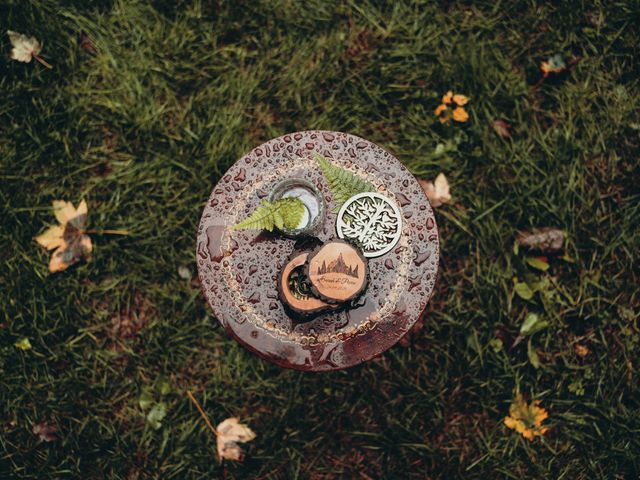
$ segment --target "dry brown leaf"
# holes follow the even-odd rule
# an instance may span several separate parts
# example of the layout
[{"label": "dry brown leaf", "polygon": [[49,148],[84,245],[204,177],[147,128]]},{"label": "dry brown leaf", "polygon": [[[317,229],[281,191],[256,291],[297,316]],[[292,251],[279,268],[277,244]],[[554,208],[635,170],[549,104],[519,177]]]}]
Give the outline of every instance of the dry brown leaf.
[{"label": "dry brown leaf", "polygon": [[590,354],[590,350],[586,346],[579,343],[575,343],[577,344],[574,344],[574,349],[577,355],[583,358]]},{"label": "dry brown leaf", "polygon": [[564,245],[565,235],[563,231],[557,228],[543,227],[532,232],[526,231],[518,233],[517,241],[520,246],[527,249],[547,253],[556,253],[562,251]]},{"label": "dry brown leaf", "polygon": [[217,435],[217,451],[221,463],[224,459],[236,461],[242,461],[244,457],[244,452],[238,443],[243,443],[248,442],[254,439],[257,435],[248,427],[240,423],[238,418],[233,417],[225,420],[218,425],[216,429]]},{"label": "dry brown leaf", "polygon": [[49,251],[55,249],[49,262],[49,271],[55,272],[64,270],[83,258],[89,261],[92,250],[92,243],[90,238],[84,231],[88,210],[86,202],[83,200],[76,210],[71,202],[59,201],[53,201],[54,214],[60,225],[50,227],[45,232],[34,239],[38,243]]},{"label": "dry brown leaf", "polygon": [[57,431],[57,427],[49,424],[46,420],[40,422],[32,425],[32,433],[38,437],[40,441],[47,442],[51,442],[57,439],[56,438],[55,434]]},{"label": "dry brown leaf", "polygon": [[91,55],[96,55],[97,53],[95,46],[91,38],[87,35],[85,31],[81,31],[78,35],[77,39],[79,47]]},{"label": "dry brown leaf", "polygon": [[48,68],[53,68],[52,66],[39,56],[39,54],[42,48],[42,44],[34,37],[29,37],[23,34],[9,30],[7,32],[13,48],[9,56],[13,59],[21,62],[30,63],[32,58],[34,58],[43,65]]},{"label": "dry brown leaf", "polygon": [[23,34],[9,30],[7,32],[13,48],[10,55],[12,59],[22,62],[29,63],[35,55],[38,55],[42,48],[42,46],[38,40],[34,37],[28,37]]},{"label": "dry brown leaf", "polygon": [[435,208],[451,201],[451,198],[449,186],[446,176],[441,172],[436,178],[434,183],[429,181],[419,180],[419,182],[429,200],[431,206]]},{"label": "dry brown leaf", "polygon": [[499,119],[492,122],[492,126],[494,130],[500,137],[507,138],[512,138],[512,134],[511,132],[512,126],[504,120]]}]

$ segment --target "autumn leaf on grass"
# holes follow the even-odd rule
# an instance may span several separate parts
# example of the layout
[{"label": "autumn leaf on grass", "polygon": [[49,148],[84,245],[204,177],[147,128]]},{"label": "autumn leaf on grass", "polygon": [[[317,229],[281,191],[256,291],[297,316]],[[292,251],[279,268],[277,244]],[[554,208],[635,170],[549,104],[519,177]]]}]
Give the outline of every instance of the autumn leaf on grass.
[{"label": "autumn leaf on grass", "polygon": [[224,459],[236,461],[243,461],[244,453],[239,443],[245,443],[254,439],[257,435],[246,425],[239,423],[239,418],[233,417],[225,420],[218,425],[216,429],[217,435],[217,451],[220,461]]},{"label": "autumn leaf on grass", "polygon": [[53,202],[54,215],[60,224],[56,226],[52,226],[34,240],[49,251],[55,249],[50,260],[49,269],[52,272],[62,271],[83,258],[89,261],[92,250],[91,238],[86,234],[84,229],[87,217],[87,203],[83,200],[76,210],[72,203],[58,200]]},{"label": "autumn leaf on grass", "polygon": [[520,393],[518,393],[512,403],[509,410],[509,415],[504,418],[505,425],[509,428],[515,430],[531,442],[537,436],[542,436],[548,431],[548,427],[543,427],[542,422],[548,417],[548,413],[544,408],[540,407],[540,401],[536,400],[530,404],[527,404]]},{"label": "autumn leaf on grass", "polygon": [[560,73],[566,69],[566,64],[562,55],[560,54],[556,54],[551,56],[545,61],[541,62],[540,67],[545,77],[552,73]]},{"label": "autumn leaf on grass", "polygon": [[450,188],[446,177],[442,172],[436,177],[435,182],[419,180],[419,182],[429,200],[431,206],[435,208],[451,201]]},{"label": "autumn leaf on grass", "polygon": [[243,424],[239,423],[238,418],[234,417],[228,418],[220,423],[216,428],[214,428],[206,413],[192,392],[187,389],[186,393],[202,417],[210,431],[216,436],[218,456],[220,463],[225,459],[229,460],[242,461],[244,457],[244,453],[239,444],[248,442],[254,439],[256,435],[250,428]]},{"label": "autumn leaf on grass", "polygon": [[14,343],[14,346],[24,351],[29,350],[33,347],[32,346],[29,339],[25,337]]},{"label": "autumn leaf on grass", "polygon": [[531,87],[530,92],[531,93],[535,92],[550,76],[559,74],[566,70],[567,66],[565,60],[561,54],[555,54],[547,59],[546,61],[541,61],[540,68],[543,74],[536,84]]},{"label": "autumn leaf on grass", "polygon": [[532,231],[527,231],[519,232],[516,240],[519,246],[533,251],[537,251],[543,253],[557,253],[562,251],[564,245],[565,237],[564,231],[556,228],[545,227]]},{"label": "autumn leaf on grass", "polygon": [[586,346],[579,343],[575,343],[577,344],[574,344],[574,350],[577,355],[582,358],[585,358],[588,354],[589,356],[590,350]]},{"label": "autumn leaf on grass", "polygon": [[45,442],[51,442],[57,439],[56,438],[55,434],[57,431],[57,426],[51,425],[46,421],[44,420],[32,425],[32,433],[38,437],[40,441]]},{"label": "autumn leaf on grass", "polygon": [[42,44],[34,37],[28,37],[23,34],[9,30],[7,32],[13,48],[12,48],[10,56],[13,59],[22,62],[29,63],[33,57],[40,63],[50,69],[54,67],[40,57],[39,54],[42,48]]},{"label": "autumn leaf on grass", "polygon": [[85,31],[81,31],[77,37],[78,46],[88,53],[93,56],[97,55],[97,51],[93,42],[89,36],[87,35]]},{"label": "autumn leaf on grass", "polygon": [[494,130],[500,137],[507,138],[512,138],[512,134],[511,131],[512,127],[508,122],[499,119],[492,122],[492,126]]},{"label": "autumn leaf on grass", "polygon": [[469,98],[461,94],[454,94],[454,92],[450,90],[442,98],[442,103],[435,109],[434,114],[438,117],[440,122],[444,124],[449,124],[452,119],[457,122],[465,122],[470,118],[463,106],[469,102]]}]

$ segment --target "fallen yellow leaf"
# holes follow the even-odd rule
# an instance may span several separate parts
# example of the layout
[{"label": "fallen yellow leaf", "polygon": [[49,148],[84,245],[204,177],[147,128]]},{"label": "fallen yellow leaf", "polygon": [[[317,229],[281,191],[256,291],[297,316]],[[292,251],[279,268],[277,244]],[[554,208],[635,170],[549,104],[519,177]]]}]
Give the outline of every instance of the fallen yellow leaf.
[{"label": "fallen yellow leaf", "polygon": [[24,351],[29,350],[33,347],[32,346],[29,339],[25,337],[14,343],[14,346]]},{"label": "fallen yellow leaf", "polygon": [[444,111],[447,110],[447,107],[445,103],[441,104],[435,109],[434,114],[438,116]]},{"label": "fallen yellow leaf", "polygon": [[455,121],[462,122],[466,122],[469,118],[469,116],[465,109],[461,107],[458,107],[453,110],[453,118]]},{"label": "fallen yellow leaf", "polygon": [[453,96],[453,100],[458,106],[462,106],[469,102],[469,98],[464,95],[460,94],[456,94]]},{"label": "fallen yellow leaf", "polygon": [[507,427],[515,430],[526,438],[531,441],[537,436],[542,436],[548,431],[548,427],[542,427],[542,422],[548,417],[548,413],[544,408],[540,407],[540,401],[536,400],[530,404],[525,401],[520,393],[518,393],[512,403],[509,410],[509,416],[504,417],[504,422]]},{"label": "fallen yellow leaf", "polygon": [[62,271],[83,258],[89,261],[92,250],[92,242],[90,237],[86,234],[84,229],[87,217],[88,209],[86,202],[82,201],[76,210],[72,203],[58,200],[53,202],[54,214],[60,225],[50,227],[42,234],[35,237],[35,241],[48,250],[55,249],[49,263],[49,271],[54,272]]},{"label": "fallen yellow leaf", "polygon": [[577,355],[583,358],[589,355],[590,351],[587,346],[577,343],[574,345],[574,349]]}]

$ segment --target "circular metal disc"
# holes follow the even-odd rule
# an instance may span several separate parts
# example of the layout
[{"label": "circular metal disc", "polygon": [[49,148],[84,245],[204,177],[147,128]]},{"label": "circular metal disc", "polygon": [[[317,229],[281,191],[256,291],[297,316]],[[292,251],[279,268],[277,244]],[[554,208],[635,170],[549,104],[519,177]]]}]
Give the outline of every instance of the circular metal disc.
[{"label": "circular metal disc", "polygon": [[342,206],[337,216],[336,227],[337,233],[340,238],[353,240],[362,247],[364,256],[368,258],[378,257],[390,251],[398,242],[401,236],[402,218],[400,211],[393,201],[381,194],[374,192],[365,192],[349,198]]}]

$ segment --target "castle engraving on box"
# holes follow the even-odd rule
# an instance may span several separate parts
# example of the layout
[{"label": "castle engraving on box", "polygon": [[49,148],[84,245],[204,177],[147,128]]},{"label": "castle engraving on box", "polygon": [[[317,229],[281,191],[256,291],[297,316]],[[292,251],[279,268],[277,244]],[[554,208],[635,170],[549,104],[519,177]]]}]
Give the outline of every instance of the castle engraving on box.
[{"label": "castle engraving on box", "polygon": [[317,271],[317,275],[323,275],[329,273],[333,273],[344,274],[355,278],[359,278],[358,270],[360,265],[356,265],[355,268],[345,263],[342,253],[340,253],[337,259],[330,262],[327,267],[325,259],[322,264]]},{"label": "castle engraving on box", "polygon": [[397,243],[401,236],[402,224],[401,212],[392,200],[385,196],[376,192],[365,192],[352,197],[344,203],[338,214],[336,225],[337,233],[340,238],[352,240],[362,247],[364,256],[369,258],[380,256],[390,251]]},{"label": "castle engraving on box", "polygon": [[332,303],[344,302],[355,298],[364,290],[367,280],[367,262],[357,248],[344,240],[335,239],[327,242],[312,253],[308,258],[307,276],[311,284],[312,291],[325,301]]}]

